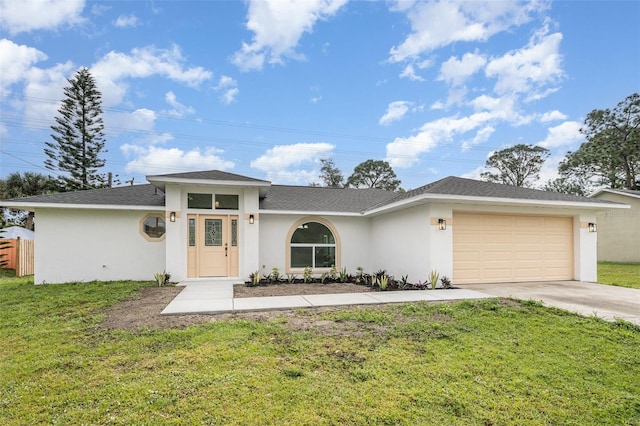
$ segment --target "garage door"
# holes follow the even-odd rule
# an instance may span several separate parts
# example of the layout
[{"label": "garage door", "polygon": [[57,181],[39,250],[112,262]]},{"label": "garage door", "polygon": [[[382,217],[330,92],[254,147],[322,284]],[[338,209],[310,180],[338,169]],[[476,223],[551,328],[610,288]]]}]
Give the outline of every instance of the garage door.
[{"label": "garage door", "polygon": [[572,217],[559,217],[457,213],[453,213],[453,282],[458,284],[482,282],[510,282],[543,280],[573,280],[573,246]]}]

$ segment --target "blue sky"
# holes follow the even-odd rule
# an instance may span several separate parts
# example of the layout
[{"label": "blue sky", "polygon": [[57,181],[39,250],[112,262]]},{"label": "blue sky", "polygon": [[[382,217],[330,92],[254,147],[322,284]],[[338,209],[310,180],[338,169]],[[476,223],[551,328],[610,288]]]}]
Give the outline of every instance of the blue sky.
[{"label": "blue sky", "polygon": [[368,159],[389,160],[406,190],[449,176],[478,177],[490,152],[519,143],[542,145],[552,150],[539,182],[555,177],[558,162],[584,140],[578,131],[590,110],[611,108],[640,88],[640,1],[483,2],[429,1],[350,2],[345,0],[265,1],[34,1],[0,0],[0,178],[18,170],[51,173],[44,169],[44,148],[67,81],[83,65],[90,69],[102,94],[107,139],[106,170],[141,184],[147,174],[217,169],[270,180],[274,183],[307,185],[318,180],[320,158],[331,158],[347,177],[357,164]]}]

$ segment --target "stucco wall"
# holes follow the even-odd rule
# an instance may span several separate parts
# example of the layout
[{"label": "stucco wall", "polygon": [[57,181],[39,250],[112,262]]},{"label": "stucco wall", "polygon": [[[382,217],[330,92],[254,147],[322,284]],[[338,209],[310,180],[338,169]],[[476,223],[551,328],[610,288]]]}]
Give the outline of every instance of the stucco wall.
[{"label": "stucco wall", "polygon": [[35,236],[35,284],[75,282],[99,280],[103,281],[122,280],[153,280],[153,272],[162,272],[165,268],[165,241],[151,242],[144,238],[140,232],[140,222],[150,212],[140,211],[115,211],[51,209],[38,209],[36,213],[37,229]]},{"label": "stucco wall", "polygon": [[640,198],[627,196],[605,192],[603,192],[595,198],[608,200],[630,205],[631,209],[619,209],[606,211],[597,213],[598,235],[598,239],[597,256],[599,261],[632,262],[640,262]]},{"label": "stucco wall", "polygon": [[408,275],[409,282],[426,281],[431,267],[430,256],[431,250],[429,209],[428,205],[424,205],[378,216],[372,218],[372,232],[370,248],[372,262],[371,266],[372,270],[366,271],[372,273],[380,269],[386,270],[388,274],[400,279],[404,275]]},{"label": "stucco wall", "polygon": [[[260,214],[260,259],[259,266],[261,274],[270,273],[273,267],[278,267],[281,273],[286,273],[287,236],[293,225],[302,218],[312,218],[318,216],[304,215]],[[358,217],[322,216],[323,219],[329,222],[336,228],[341,244],[341,267],[346,268],[348,273],[355,274],[357,267],[362,266],[366,271],[370,271],[371,264],[369,255],[370,251],[370,222],[368,218]]]}]

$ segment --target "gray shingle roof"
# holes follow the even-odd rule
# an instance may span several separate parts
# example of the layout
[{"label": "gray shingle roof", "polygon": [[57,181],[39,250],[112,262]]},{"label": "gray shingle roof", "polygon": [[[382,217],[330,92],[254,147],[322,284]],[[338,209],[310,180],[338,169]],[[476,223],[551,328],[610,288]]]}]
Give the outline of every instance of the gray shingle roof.
[{"label": "gray shingle roof", "polygon": [[160,190],[150,184],[138,185],[79,191],[35,196],[5,200],[26,203],[43,203],[68,205],[72,204],[85,205],[102,205],[125,206],[151,206],[156,207],[165,205],[165,194]]},{"label": "gray shingle roof", "polygon": [[156,175],[151,175],[147,177],[160,178],[171,178],[188,179],[201,180],[224,181],[253,182],[270,183],[267,181],[253,178],[232,173],[215,170],[209,171],[200,171],[179,173]]},{"label": "gray shingle roof", "polygon": [[[426,194],[435,194],[453,196],[485,197],[525,200],[617,204],[606,200],[544,191],[454,177],[448,177],[404,193],[396,193],[379,189],[362,189],[275,185],[265,188],[265,193],[260,200],[260,210],[361,213]],[[129,186],[44,195],[6,200],[7,204],[14,202],[33,204],[140,206],[161,207],[165,205],[165,195],[161,190],[150,184]],[[231,179],[238,181],[242,176],[214,171],[167,175],[177,177],[188,175],[187,179],[201,179],[203,175],[218,181]],[[267,182],[246,177],[247,181]],[[640,191],[628,191],[634,193],[640,193]]]},{"label": "gray shingle roof", "polygon": [[396,193],[380,189],[361,189],[296,186],[272,185],[267,191],[265,196],[260,201],[260,210],[289,211],[315,211],[360,213],[372,205],[384,202],[395,197]]},{"label": "gray shingle roof", "polygon": [[582,202],[587,203],[600,202],[604,201],[575,195],[525,188],[509,185],[488,182],[450,176],[399,195],[392,199],[368,208],[371,209],[400,201],[424,194],[435,194],[480,197],[547,201]]}]

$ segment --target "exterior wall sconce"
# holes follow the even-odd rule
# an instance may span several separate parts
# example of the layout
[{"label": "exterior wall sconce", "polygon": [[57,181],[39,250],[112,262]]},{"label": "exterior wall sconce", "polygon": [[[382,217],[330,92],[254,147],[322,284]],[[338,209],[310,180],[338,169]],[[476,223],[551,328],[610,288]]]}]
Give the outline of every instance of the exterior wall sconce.
[{"label": "exterior wall sconce", "polygon": [[438,220],[438,230],[446,230],[446,220],[441,218],[439,219]]},{"label": "exterior wall sconce", "polygon": [[250,214],[249,217],[249,224],[254,224],[255,220],[255,218],[254,214]]},{"label": "exterior wall sconce", "polygon": [[176,220],[176,213],[177,212],[174,211],[170,212],[169,218],[170,222],[175,222]]},{"label": "exterior wall sconce", "polygon": [[588,222],[588,232],[593,233],[597,232],[597,225],[594,223],[590,222],[589,224]]}]

